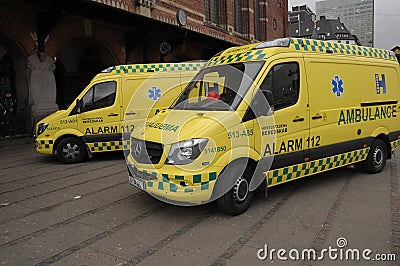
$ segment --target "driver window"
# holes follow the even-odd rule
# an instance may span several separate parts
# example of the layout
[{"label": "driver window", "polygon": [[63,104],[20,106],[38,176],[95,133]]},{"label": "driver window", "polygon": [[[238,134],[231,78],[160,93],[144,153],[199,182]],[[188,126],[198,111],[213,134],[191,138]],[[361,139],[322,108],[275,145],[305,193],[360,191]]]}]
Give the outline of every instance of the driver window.
[{"label": "driver window", "polygon": [[299,68],[298,64],[293,62],[294,63],[284,63],[275,65],[269,72],[265,79],[260,87],[262,91],[270,90],[272,92],[274,100],[274,107],[275,111],[294,105],[297,103],[299,95],[300,80],[299,79]]},{"label": "driver window", "polygon": [[116,82],[112,81],[113,82],[106,82],[97,84],[92,87],[85,95],[82,99],[83,105],[83,111],[85,112],[111,106],[114,104],[116,95]]}]

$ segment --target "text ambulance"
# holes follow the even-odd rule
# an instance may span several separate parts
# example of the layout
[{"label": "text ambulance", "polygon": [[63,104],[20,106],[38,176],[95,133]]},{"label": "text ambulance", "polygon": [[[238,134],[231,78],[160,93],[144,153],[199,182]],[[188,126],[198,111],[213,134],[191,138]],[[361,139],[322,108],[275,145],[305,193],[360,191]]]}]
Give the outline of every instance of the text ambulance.
[{"label": "text ambulance", "polygon": [[[61,110],[45,118],[38,123],[36,129],[36,150],[41,153],[48,154],[55,154],[63,163],[74,163],[81,162],[87,155],[91,156],[92,153],[121,150],[128,150],[128,145],[122,139],[122,134],[132,131],[136,122],[142,120],[163,108],[169,107],[186,85],[206,63],[200,62],[190,62],[188,63],[146,64],[128,65],[122,65],[109,68],[95,76],[89,84],[66,110]],[[132,106],[128,106],[134,93],[137,100]]]},{"label": "text ambulance", "polygon": [[400,146],[400,68],[395,56],[391,52],[379,49],[306,39],[286,39],[231,48],[212,58],[185,90],[170,109],[148,119],[144,126],[132,133],[128,168],[130,183],[169,203],[186,205],[199,204],[215,200],[222,211],[235,215],[244,212],[249,206],[255,189],[262,184],[266,188],[350,164],[356,164],[371,173],[377,173],[383,169],[393,150]]}]

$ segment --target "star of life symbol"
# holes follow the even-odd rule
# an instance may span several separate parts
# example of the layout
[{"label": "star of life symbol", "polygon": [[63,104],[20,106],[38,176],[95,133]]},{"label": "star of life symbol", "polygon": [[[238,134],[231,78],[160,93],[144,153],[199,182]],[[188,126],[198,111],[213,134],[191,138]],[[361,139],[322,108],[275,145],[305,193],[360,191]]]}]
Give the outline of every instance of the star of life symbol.
[{"label": "star of life symbol", "polygon": [[333,84],[332,92],[338,97],[339,97],[344,93],[344,89],[343,85],[344,83],[342,79],[338,76],[335,76],[332,80],[332,86]]},{"label": "star of life symbol", "polygon": [[148,90],[148,97],[151,99],[155,101],[159,99],[161,96],[161,89],[156,87],[157,86],[154,86]]}]

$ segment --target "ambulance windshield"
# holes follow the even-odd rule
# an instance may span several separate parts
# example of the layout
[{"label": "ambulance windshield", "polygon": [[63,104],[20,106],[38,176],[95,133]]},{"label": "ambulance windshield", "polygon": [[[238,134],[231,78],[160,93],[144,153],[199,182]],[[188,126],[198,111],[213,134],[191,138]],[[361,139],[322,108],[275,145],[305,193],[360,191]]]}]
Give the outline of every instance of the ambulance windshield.
[{"label": "ambulance windshield", "polygon": [[252,84],[255,78],[263,66],[265,62],[245,62],[226,65],[219,65],[206,68],[199,72],[180,96],[172,108],[182,110],[197,110],[220,111],[231,111],[236,110]]}]

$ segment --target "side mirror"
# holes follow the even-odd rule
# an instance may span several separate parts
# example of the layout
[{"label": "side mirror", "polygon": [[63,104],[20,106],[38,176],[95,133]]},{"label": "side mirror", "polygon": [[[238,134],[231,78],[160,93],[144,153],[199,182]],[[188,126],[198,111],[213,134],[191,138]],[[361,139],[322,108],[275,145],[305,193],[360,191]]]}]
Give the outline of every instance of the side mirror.
[{"label": "side mirror", "polygon": [[82,100],[78,99],[76,101],[77,113],[81,113],[83,110],[83,104]]}]

